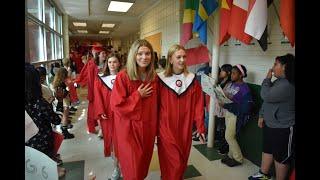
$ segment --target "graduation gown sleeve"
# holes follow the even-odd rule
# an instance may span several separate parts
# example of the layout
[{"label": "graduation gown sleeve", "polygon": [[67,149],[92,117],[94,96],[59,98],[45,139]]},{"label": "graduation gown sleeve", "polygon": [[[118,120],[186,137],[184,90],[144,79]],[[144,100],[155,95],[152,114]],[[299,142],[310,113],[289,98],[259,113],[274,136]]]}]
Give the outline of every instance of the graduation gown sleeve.
[{"label": "graduation gown sleeve", "polygon": [[[113,89],[112,98],[111,104],[112,110],[116,113],[123,115],[121,116],[125,116],[129,119],[135,120],[139,120],[140,119],[141,103],[141,97],[138,91],[139,90],[135,90],[130,86],[130,82],[127,81],[129,80],[123,76],[127,76],[123,73],[119,73],[116,78]],[[134,92],[131,94],[129,94],[128,89],[132,89]]]}]

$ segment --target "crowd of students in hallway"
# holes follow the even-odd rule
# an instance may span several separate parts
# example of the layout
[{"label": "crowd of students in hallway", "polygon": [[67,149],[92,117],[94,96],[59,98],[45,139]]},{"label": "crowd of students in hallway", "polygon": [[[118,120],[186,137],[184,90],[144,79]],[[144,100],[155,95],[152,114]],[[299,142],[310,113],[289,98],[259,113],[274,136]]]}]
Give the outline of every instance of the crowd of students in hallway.
[{"label": "crowd of students in hallway", "polygon": [[[199,77],[202,73],[210,74],[210,66],[201,69],[196,73],[189,72],[185,63],[187,59],[185,47],[176,44],[172,45],[169,49],[166,57],[159,58],[149,42],[143,39],[139,39],[134,42],[127,54],[121,55],[110,47],[105,48],[100,45],[94,45],[91,49],[80,50],[81,54],[72,50],[69,58],[64,59],[62,66],[58,63],[52,64],[50,71],[49,85],[45,82],[47,72],[45,67],[35,67],[27,62],[25,66],[25,111],[32,119],[39,130],[36,135],[25,141],[26,145],[34,148],[44,153],[57,162],[60,177],[64,176],[65,172],[64,168],[59,167],[62,163],[60,155],[53,151],[53,139],[54,127],[60,124],[61,131],[65,139],[77,138],[67,130],[73,127],[70,119],[77,109],[80,102],[77,93],[77,88],[84,87],[88,88],[87,133],[97,134],[104,141],[104,157],[112,157],[114,164],[113,179],[119,179],[122,175],[123,179],[141,180],[147,177],[155,143],[157,145],[162,180],[174,180],[183,179],[183,175],[186,169],[193,139],[204,144],[207,138],[209,109],[209,96],[202,91],[201,84]],[[263,102],[259,115],[258,126],[263,129],[263,148],[261,168],[258,173],[249,177],[250,180],[265,179],[271,179],[270,170],[272,163],[275,162],[276,180],[286,179],[289,173],[289,164],[293,159],[294,142],[295,110],[294,56],[290,54],[275,57],[274,65],[268,72],[261,85],[261,96]],[[215,98],[214,102],[216,123],[216,140],[219,145],[218,153],[225,155],[221,162],[230,167],[242,165],[244,158],[237,140],[240,130],[251,119],[253,102],[251,93],[247,84],[244,80],[247,76],[247,68],[241,64],[224,64],[219,68],[217,84],[221,86],[226,95],[233,103],[224,103]],[[277,79],[270,81],[273,76]]]}]

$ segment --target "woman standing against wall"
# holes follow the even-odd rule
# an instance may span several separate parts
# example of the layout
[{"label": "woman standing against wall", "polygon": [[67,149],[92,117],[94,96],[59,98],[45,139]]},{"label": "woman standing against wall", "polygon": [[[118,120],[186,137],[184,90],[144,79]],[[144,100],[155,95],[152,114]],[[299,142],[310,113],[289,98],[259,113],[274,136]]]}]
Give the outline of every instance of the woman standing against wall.
[{"label": "woman standing against wall", "polygon": [[[291,54],[286,55],[276,57],[273,68],[269,70],[267,75],[262,84],[261,92],[261,96],[264,102],[263,103],[259,115],[258,126],[263,129],[263,148],[261,168],[257,174],[249,177],[249,180],[271,179],[269,172],[271,166],[274,161],[276,172],[276,180],[283,180],[287,178],[290,160],[292,160],[294,140],[295,120],[295,87],[294,64],[295,57]],[[277,79],[273,83],[271,80],[273,72]]]}]

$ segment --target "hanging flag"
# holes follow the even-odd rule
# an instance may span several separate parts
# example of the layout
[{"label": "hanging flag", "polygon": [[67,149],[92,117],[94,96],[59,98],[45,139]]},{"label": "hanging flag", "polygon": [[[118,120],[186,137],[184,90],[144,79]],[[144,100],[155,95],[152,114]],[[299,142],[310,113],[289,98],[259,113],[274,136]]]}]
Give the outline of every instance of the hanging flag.
[{"label": "hanging flag", "polygon": [[280,25],[285,35],[288,39],[290,42],[292,47],[294,46],[295,42],[295,0],[281,0],[280,3]]},{"label": "hanging flag", "polygon": [[180,42],[180,43],[183,47],[191,38],[192,40],[192,29],[194,20],[196,5],[198,4],[199,0],[185,0],[184,7],[183,25],[182,34]]},{"label": "hanging flag", "polygon": [[203,45],[200,45],[200,46],[193,48],[186,49],[186,54],[187,58],[186,65],[189,66],[204,63],[209,62],[210,58],[210,53],[207,47]]},{"label": "hanging flag", "polygon": [[249,4],[249,0],[234,0],[233,3],[231,10],[230,21],[228,29],[228,33],[235,38],[246,44],[249,44],[252,39],[252,37],[244,32],[245,27],[247,19],[248,13]]},{"label": "hanging flag", "polygon": [[[267,32],[268,28],[268,25],[267,25],[260,39],[261,40],[257,40],[259,44],[263,51],[266,51],[268,46],[268,30]],[[269,7],[273,2],[273,0],[267,0],[267,5],[268,9]]]},{"label": "hanging flag", "polygon": [[265,0],[249,0],[249,4],[248,15],[245,27],[245,32],[253,37],[258,40],[260,39],[266,27],[267,23],[268,10],[267,7],[267,1]]},{"label": "hanging flag", "polygon": [[207,20],[208,18],[214,11],[218,6],[218,4],[216,0],[199,0],[198,5],[196,8],[196,12],[194,20],[193,28],[193,32],[197,32],[202,43],[205,44],[207,43]]},{"label": "hanging flag", "polygon": [[223,44],[226,41],[230,38],[230,33],[229,35],[228,30],[230,19],[231,10],[232,4],[232,0],[222,0],[220,14],[220,30],[219,41],[219,45]]}]

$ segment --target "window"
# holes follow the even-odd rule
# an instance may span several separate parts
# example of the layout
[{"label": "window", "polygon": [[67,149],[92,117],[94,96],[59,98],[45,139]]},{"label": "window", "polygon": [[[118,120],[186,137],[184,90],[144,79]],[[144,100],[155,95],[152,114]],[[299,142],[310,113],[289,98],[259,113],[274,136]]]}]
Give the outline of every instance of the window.
[{"label": "window", "polygon": [[53,0],[26,0],[27,9],[26,18],[27,22],[26,29],[28,32],[26,39],[29,45],[29,49],[24,49],[29,56],[30,62],[48,61],[60,59],[63,57],[62,22],[62,17],[58,10],[54,5]]},{"label": "window", "polygon": [[60,37],[56,35],[56,58],[58,59],[62,59],[62,49],[63,51],[62,46],[62,38],[60,38]]},{"label": "window", "polygon": [[43,35],[41,26],[29,20],[28,21],[28,34],[29,44],[30,62],[43,61],[44,59],[44,48]]},{"label": "window", "polygon": [[29,13],[35,17],[40,20],[42,20],[41,4],[41,0],[27,0],[27,9],[28,13]]},{"label": "window", "polygon": [[45,1],[45,23],[51,27],[52,29],[54,25],[53,26],[54,22],[53,20],[54,18],[54,10],[50,3],[46,0]]},{"label": "window", "polygon": [[62,19],[61,15],[59,15],[56,11],[55,16],[55,29],[58,33],[62,33]]},{"label": "window", "polygon": [[51,31],[46,30],[46,46],[47,56],[47,60],[53,60],[54,58],[54,38],[53,33],[49,32]]}]

